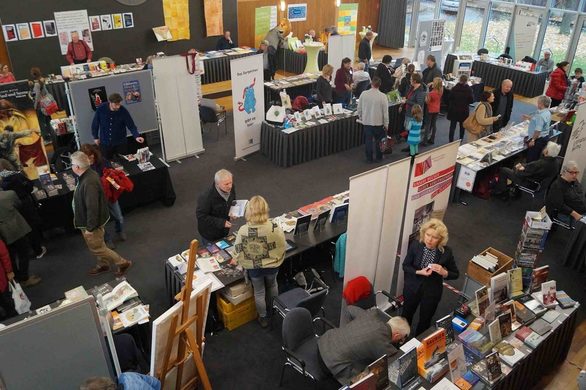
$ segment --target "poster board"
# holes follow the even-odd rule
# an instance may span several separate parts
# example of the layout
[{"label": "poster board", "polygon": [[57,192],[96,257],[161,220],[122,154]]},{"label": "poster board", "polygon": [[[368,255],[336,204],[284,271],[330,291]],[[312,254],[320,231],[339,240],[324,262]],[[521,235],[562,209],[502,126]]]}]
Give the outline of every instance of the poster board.
[{"label": "poster board", "polygon": [[[91,127],[95,112],[96,101],[104,103],[109,95],[113,93],[118,93],[123,97],[122,106],[128,110],[141,134],[159,129],[156,113],[151,70],[143,70],[133,72],[121,73],[108,76],[73,81],[69,83],[72,105],[76,118],[76,126],[79,138],[81,144],[94,142]],[[126,134],[130,135],[128,129]]]},{"label": "poster board", "polygon": [[206,31],[206,37],[216,36],[224,35],[223,18],[223,13],[222,0],[204,0],[204,8]]},{"label": "poster board", "polygon": [[475,181],[476,175],[476,171],[475,171],[468,167],[460,164],[459,169],[458,176],[456,184],[456,187],[462,190],[472,193]]},{"label": "poster board", "polygon": [[59,42],[60,49],[62,55],[66,55],[68,45],[71,40],[71,33],[76,32],[79,34],[79,39],[85,41],[93,52],[94,48],[93,43],[87,10],[74,10],[70,11],[55,12],[54,16]]},{"label": "poster board", "polygon": [[287,14],[288,16],[288,20],[291,22],[305,21],[307,18],[307,3],[302,3],[304,4],[288,4]]},{"label": "poster board", "polygon": [[115,378],[110,356],[101,327],[94,299],[91,295],[80,301],[56,308],[45,314],[33,316],[27,320],[18,322],[0,330],[0,377],[2,381],[0,387],[10,389],[78,389],[81,383],[90,376],[101,376]]},{"label": "poster board", "polygon": [[[150,369],[151,375],[156,376],[162,369],[164,355],[173,316],[181,314],[183,303],[178,301],[177,303],[152,322],[151,364]],[[208,281],[199,285],[195,285],[190,297],[189,316],[190,318],[196,315],[201,316],[204,320],[203,325],[203,329],[197,330],[197,320],[191,326],[194,335],[203,332],[205,329],[212,285],[212,281]],[[182,382],[187,383],[197,372],[193,360],[189,359],[186,363]],[[204,313],[197,313],[197,300],[201,295],[204,299]],[[173,370],[168,373],[165,383],[169,385],[176,383],[170,377],[176,376],[176,370]],[[178,345],[177,341],[173,346],[170,357],[171,362],[177,358],[177,351]]]},{"label": "poster board", "polygon": [[235,159],[239,159],[256,151],[260,150],[260,144],[261,126],[265,116],[264,94],[263,55],[259,54],[236,59],[230,61],[232,86],[233,112],[233,117],[235,141]]},{"label": "poster board", "polygon": [[163,148],[163,153],[165,160],[170,161],[198,154],[204,151],[200,124],[199,109],[197,104],[198,88],[198,80],[200,76],[196,74],[192,75],[187,72],[185,57],[181,56],[168,56],[170,57],[154,58],[153,63],[153,73],[157,106],[161,123],[161,137]]},{"label": "poster board", "polygon": [[255,47],[259,47],[260,42],[262,41],[268,32],[272,29],[277,26],[277,5],[271,6],[259,7],[255,9]]},{"label": "poster board", "polygon": [[358,17],[358,3],[345,3],[340,5],[338,9],[337,26],[338,33],[341,35],[350,35],[355,36],[357,31]]},{"label": "poster board", "polygon": [[336,69],[340,68],[343,58],[347,57],[351,59],[355,59],[355,47],[356,43],[354,35],[336,35],[328,37],[328,64],[330,64]]},{"label": "poster board", "polygon": [[187,40],[191,39],[190,30],[190,23],[189,0],[162,0],[165,26],[169,27],[172,38],[168,41]]},{"label": "poster board", "polygon": [[348,235],[346,247],[346,260],[344,278],[345,283],[358,276],[366,276],[373,284],[375,291],[382,290],[390,291],[394,272],[403,216],[403,202],[406,194],[410,168],[410,157],[355,176],[350,178],[350,197],[348,223]]},{"label": "poster board", "polygon": [[568,143],[564,159],[564,164],[570,161],[574,161],[577,163],[579,171],[582,173],[582,177],[580,181],[584,186],[586,175],[586,104],[582,103],[577,107],[576,117]]},{"label": "poster board", "polygon": [[514,20],[513,36],[514,42],[514,56],[516,62],[527,56],[533,56],[535,37],[539,22],[538,19],[531,14],[527,14],[523,9],[518,9],[515,15]]},{"label": "poster board", "polygon": [[[442,219],[449,203],[450,191],[454,177],[457,152],[461,142],[455,141],[445,145],[420,154],[415,157],[410,177],[403,229],[400,246],[400,263],[401,265],[407,253],[410,240],[418,239],[420,226],[431,218]],[[400,294],[403,288],[403,272],[401,266],[397,275],[396,292]]]},{"label": "poster board", "polygon": [[[445,21],[437,19],[436,20],[422,21],[418,22],[418,27],[413,61],[418,62],[421,66],[425,65],[427,55],[435,55],[437,63],[441,63],[442,50],[444,38],[444,25]],[[418,72],[420,69],[416,69]]]}]

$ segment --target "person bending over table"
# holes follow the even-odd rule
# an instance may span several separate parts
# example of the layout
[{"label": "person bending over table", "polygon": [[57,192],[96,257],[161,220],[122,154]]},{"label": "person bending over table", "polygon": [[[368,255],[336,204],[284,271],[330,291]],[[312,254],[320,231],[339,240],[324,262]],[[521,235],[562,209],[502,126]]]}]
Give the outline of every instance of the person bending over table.
[{"label": "person bending over table", "polygon": [[391,356],[397,353],[396,345],[404,341],[410,332],[410,326],[406,319],[401,317],[392,317],[389,321],[380,314],[376,308],[365,310],[355,306],[348,306],[347,310],[351,320],[342,327],[328,330],[318,339],[318,357],[323,368],[328,370],[341,384],[348,384],[352,378],[359,374],[370,364],[384,355]]},{"label": "person bending over table", "polygon": [[228,235],[231,227],[233,218],[229,214],[230,207],[236,198],[235,189],[233,182],[233,175],[228,170],[222,169],[215,173],[213,185],[199,196],[197,205],[196,214],[198,225],[198,231],[202,239],[202,243],[206,246],[211,243],[220,240]]},{"label": "person bending over table", "polygon": [[335,100],[336,103],[341,103],[345,105],[350,103],[351,94],[353,86],[353,82],[351,69],[352,61],[350,58],[346,57],[341,61],[341,66],[336,72],[334,84],[335,84],[336,99]]},{"label": "person bending over table", "polygon": [[89,46],[84,40],[79,40],[79,32],[71,32],[71,43],[70,41],[67,47],[66,58],[70,65],[91,62],[93,53]]},{"label": "person bending over table", "polygon": [[501,197],[505,200],[509,198],[508,184],[507,181],[509,180],[514,184],[528,186],[533,185],[528,180],[540,182],[546,179],[555,177],[558,172],[558,165],[556,159],[562,146],[550,141],[543,150],[542,157],[538,160],[525,164],[517,163],[513,169],[506,167],[500,167],[499,179],[493,193],[494,196]]},{"label": "person bending over table", "polygon": [[565,61],[556,64],[556,68],[550,75],[550,79],[548,87],[545,95],[551,98],[551,107],[556,107],[560,105],[563,100],[566,92],[568,88],[568,72],[570,67],[569,62]]},{"label": "person bending over table", "polygon": [[235,245],[236,260],[243,268],[247,270],[247,274],[253,285],[256,307],[258,315],[258,321],[263,329],[269,326],[269,318],[267,308],[267,302],[271,303],[274,297],[278,295],[277,275],[279,266],[283,263],[286,249],[286,242],[284,232],[277,224],[269,220],[269,207],[266,201],[262,196],[256,195],[251,198],[247,204],[245,214],[246,224],[239,229],[236,236]]},{"label": "person bending over table", "polygon": [[492,112],[496,115],[500,115],[499,120],[493,124],[493,132],[498,132],[502,128],[506,126],[510,120],[514,101],[514,96],[512,89],[513,84],[511,80],[506,79],[502,81],[500,88],[493,91],[494,96],[494,100],[492,104]]},{"label": "person bending over table", "polygon": [[576,161],[568,161],[563,165],[561,175],[552,184],[546,196],[546,209],[549,215],[556,217],[569,223],[570,217],[577,221],[586,215],[586,200],[583,188],[581,184],[578,180],[579,170]]},{"label": "person bending over table", "polygon": [[126,108],[121,106],[122,96],[117,93],[113,93],[108,98],[108,102],[103,103],[97,107],[92,123],[92,134],[94,139],[94,143],[100,147],[102,154],[106,159],[111,160],[115,154],[127,154],[127,128],[130,130],[137,143],[142,144],[145,140],[140,135],[134,122],[130,114]]},{"label": "person bending over table", "polygon": [[419,240],[414,240],[410,246],[403,262],[404,278],[404,286],[403,290],[404,304],[402,315],[410,324],[418,307],[420,312],[418,325],[416,329],[415,336],[428,329],[442,296],[443,288],[443,280],[450,280],[459,278],[459,272],[451,249],[446,246],[448,239],[448,229],[442,221],[432,218],[421,226],[419,234]]},{"label": "person bending over table", "polygon": [[231,32],[227,30],[224,34],[218,41],[216,45],[216,50],[222,50],[231,49],[235,47],[236,47],[236,45],[231,38]]},{"label": "person bending over table", "polygon": [[528,128],[528,134],[526,142],[528,147],[526,161],[529,162],[537,160],[548,141],[547,137],[551,120],[551,114],[549,110],[551,99],[547,96],[538,96],[537,105],[537,110],[531,114],[522,116],[523,120],[530,120]]},{"label": "person bending over table", "polygon": [[327,63],[322,69],[322,74],[318,78],[316,82],[316,94],[317,100],[322,107],[324,103],[333,103],[333,89],[331,83],[333,71],[333,66]]}]

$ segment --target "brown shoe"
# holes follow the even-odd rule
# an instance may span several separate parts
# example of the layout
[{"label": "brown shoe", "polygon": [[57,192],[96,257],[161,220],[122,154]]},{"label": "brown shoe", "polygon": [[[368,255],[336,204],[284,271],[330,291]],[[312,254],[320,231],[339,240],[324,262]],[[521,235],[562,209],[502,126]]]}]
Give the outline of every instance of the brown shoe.
[{"label": "brown shoe", "polygon": [[95,276],[109,271],[111,269],[107,266],[96,266],[89,271],[89,275]]},{"label": "brown shoe", "polygon": [[115,275],[119,277],[125,275],[125,274],[132,265],[132,261],[128,260],[124,264],[120,265],[117,272],[115,272]]},{"label": "brown shoe", "polygon": [[28,279],[19,283],[24,287],[30,287],[35,285],[41,282],[41,278],[39,276],[35,275],[30,275]]}]

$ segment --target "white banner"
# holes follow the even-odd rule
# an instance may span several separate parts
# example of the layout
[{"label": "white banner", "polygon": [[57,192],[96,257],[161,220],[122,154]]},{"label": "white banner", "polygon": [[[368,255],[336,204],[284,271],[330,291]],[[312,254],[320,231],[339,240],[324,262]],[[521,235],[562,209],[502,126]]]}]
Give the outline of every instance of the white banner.
[{"label": "white banner", "polygon": [[66,55],[68,45],[71,40],[71,33],[77,32],[80,40],[83,39],[88,45],[92,51],[94,50],[92,37],[88,17],[87,10],[76,10],[74,11],[55,12],[54,17],[58,34],[60,48],[62,55]]},{"label": "white banner", "polygon": [[515,16],[514,29],[514,42],[515,46],[514,48],[515,60],[518,61],[527,56],[533,56],[535,38],[535,34],[537,29],[538,21],[536,17],[530,15],[526,15],[524,11],[520,9]]},{"label": "white banner", "polygon": [[403,204],[407,190],[410,162],[410,157],[402,160],[367,172],[350,178],[350,201],[348,222],[345,272],[344,277],[344,283],[359,276],[364,276],[370,280],[374,287],[375,291],[382,290],[390,291],[394,271],[403,215]]},{"label": "white banner", "polygon": [[233,113],[235,144],[235,159],[241,158],[256,151],[260,150],[260,144],[261,126],[265,115],[264,99],[263,54],[259,54],[229,61],[231,65],[232,94],[233,102]]},{"label": "white banner", "polygon": [[328,64],[330,64],[336,69],[340,68],[343,59],[347,57],[353,60],[354,59],[355,45],[356,39],[354,34],[350,35],[338,35],[330,36],[328,40]]},{"label": "white banner", "polygon": [[415,158],[409,183],[409,187],[401,242],[399,275],[397,281],[397,294],[401,294],[403,287],[403,278],[402,263],[407,253],[409,242],[413,239],[419,239],[419,229],[422,224],[432,218],[442,219],[448,205],[450,192],[453,180],[458,149],[460,142],[456,141],[421,154]]},{"label": "white banner", "polygon": [[579,171],[583,174],[581,182],[583,184],[586,177],[586,104],[584,103],[577,107],[576,117],[566,151],[564,159],[564,164],[570,161],[574,161],[577,163]]}]

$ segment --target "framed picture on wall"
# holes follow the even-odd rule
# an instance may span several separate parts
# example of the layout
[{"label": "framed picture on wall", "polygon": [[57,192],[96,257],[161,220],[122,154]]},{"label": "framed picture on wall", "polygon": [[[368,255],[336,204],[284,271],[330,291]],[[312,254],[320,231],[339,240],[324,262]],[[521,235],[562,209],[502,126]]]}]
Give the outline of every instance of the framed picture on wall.
[{"label": "framed picture on wall", "polygon": [[46,20],[44,21],[43,21],[45,36],[48,37],[57,36],[56,26],[54,20]]},{"label": "framed picture on wall", "polygon": [[100,17],[96,15],[97,16],[90,16],[89,19],[90,30],[93,32],[96,31],[100,31],[101,29]]},{"label": "framed picture on wall", "polygon": [[112,19],[111,15],[107,14],[109,15],[101,15],[100,18],[101,26],[101,30],[111,30],[113,27],[112,23]]},{"label": "framed picture on wall", "polygon": [[124,13],[123,16],[124,28],[133,28],[134,26],[134,24],[133,13]]},{"label": "framed picture on wall", "polygon": [[3,28],[4,38],[6,42],[17,41],[18,41],[18,38],[15,25],[13,24],[9,24],[11,25],[3,25]]},{"label": "framed picture on wall", "polygon": [[112,14],[113,28],[116,29],[121,29],[125,26],[123,26],[122,14]]},{"label": "framed picture on wall", "polygon": [[28,23],[20,23],[15,25],[18,33],[19,40],[27,40],[31,39],[31,33],[30,28]]},{"label": "framed picture on wall", "polygon": [[39,22],[30,22],[30,27],[32,34],[33,39],[44,38],[45,36],[42,22],[38,21]]},{"label": "framed picture on wall", "polygon": [[288,18],[290,22],[303,21],[307,20],[307,5],[308,4],[305,3],[301,4],[289,4],[288,7]]}]

